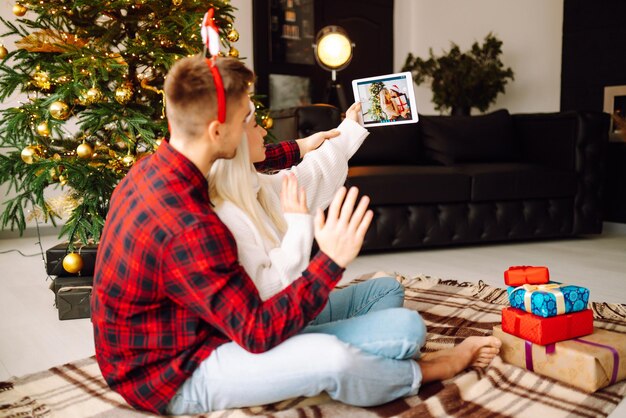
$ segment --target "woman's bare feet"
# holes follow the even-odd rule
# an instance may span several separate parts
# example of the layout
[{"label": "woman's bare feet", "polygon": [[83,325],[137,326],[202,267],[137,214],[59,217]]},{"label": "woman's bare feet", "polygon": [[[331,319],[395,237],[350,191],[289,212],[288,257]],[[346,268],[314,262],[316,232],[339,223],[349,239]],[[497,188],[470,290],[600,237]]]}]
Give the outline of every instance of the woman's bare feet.
[{"label": "woman's bare feet", "polygon": [[450,349],[443,350],[433,353],[428,353],[422,356],[418,363],[421,369],[423,377],[423,382],[448,379],[456,375],[469,366],[481,367],[482,368],[488,366],[498,353],[502,342],[497,337],[479,337],[473,336],[466,339],[458,345]]}]

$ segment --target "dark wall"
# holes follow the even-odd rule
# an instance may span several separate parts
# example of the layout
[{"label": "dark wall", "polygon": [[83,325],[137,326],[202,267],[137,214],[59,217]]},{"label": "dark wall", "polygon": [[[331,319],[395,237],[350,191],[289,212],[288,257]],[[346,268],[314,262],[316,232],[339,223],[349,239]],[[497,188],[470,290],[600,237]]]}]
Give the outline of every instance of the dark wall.
[{"label": "dark wall", "polygon": [[[315,15],[315,33],[325,26],[330,25],[342,26],[348,33],[355,45],[352,61],[347,68],[338,72],[337,79],[344,86],[348,102],[352,103],[353,97],[351,87],[351,81],[356,78],[379,75],[393,72],[393,0],[313,0]],[[279,74],[296,75],[311,78],[311,98],[313,103],[323,102],[327,86],[331,78],[331,73],[323,69],[316,63],[312,65],[298,64],[288,64],[273,62],[271,55],[270,36],[270,8],[282,0],[253,0],[254,38],[254,54],[255,72],[257,76],[256,91],[260,94],[269,94],[269,74]]]},{"label": "dark wall", "polygon": [[604,0],[600,1],[580,0],[564,0],[563,46],[561,88],[561,110],[603,110],[604,87],[612,85],[626,85],[626,0]]}]

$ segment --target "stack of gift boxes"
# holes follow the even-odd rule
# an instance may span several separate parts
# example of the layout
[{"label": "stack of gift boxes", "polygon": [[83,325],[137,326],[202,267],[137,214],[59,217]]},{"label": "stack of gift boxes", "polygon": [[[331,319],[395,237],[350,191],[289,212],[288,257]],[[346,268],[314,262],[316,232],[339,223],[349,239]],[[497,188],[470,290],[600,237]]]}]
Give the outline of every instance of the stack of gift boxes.
[{"label": "stack of gift boxes", "polygon": [[510,305],[502,311],[502,325],[494,327],[494,335],[502,340],[501,356],[504,361],[568,384],[591,393],[626,378],[626,335],[594,328],[592,309],[588,309],[589,290],[583,287],[550,281],[548,267],[516,266],[508,269],[504,274]]},{"label": "stack of gift boxes", "polygon": [[55,295],[55,305],[58,310],[58,316],[60,320],[90,318],[90,302],[93,283],[93,275],[95,264],[97,245],[88,245],[80,247],[74,252],[68,251],[68,243],[62,243],[50,248],[46,252],[46,273],[54,278],[50,287]]}]

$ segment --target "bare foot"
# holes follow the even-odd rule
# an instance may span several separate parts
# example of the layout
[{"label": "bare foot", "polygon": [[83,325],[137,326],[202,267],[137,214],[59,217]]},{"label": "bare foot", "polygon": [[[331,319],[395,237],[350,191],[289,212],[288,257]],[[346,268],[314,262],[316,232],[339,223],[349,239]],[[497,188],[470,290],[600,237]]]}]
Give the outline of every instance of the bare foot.
[{"label": "bare foot", "polygon": [[458,345],[453,348],[425,354],[418,362],[422,371],[423,378],[423,382],[448,379],[454,376],[469,366],[481,367],[482,368],[488,366],[498,353],[502,342],[497,337],[477,337],[473,336],[466,339]]}]

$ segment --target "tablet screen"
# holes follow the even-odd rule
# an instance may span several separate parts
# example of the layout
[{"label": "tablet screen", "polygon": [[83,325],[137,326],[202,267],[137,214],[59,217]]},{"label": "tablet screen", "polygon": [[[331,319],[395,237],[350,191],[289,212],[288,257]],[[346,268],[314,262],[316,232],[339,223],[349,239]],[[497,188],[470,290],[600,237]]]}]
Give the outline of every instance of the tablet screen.
[{"label": "tablet screen", "polygon": [[415,101],[412,77],[410,72],[404,72],[354,80],[352,84],[356,102],[360,100],[362,107],[362,122],[365,127],[404,123],[418,122],[418,116]]}]

